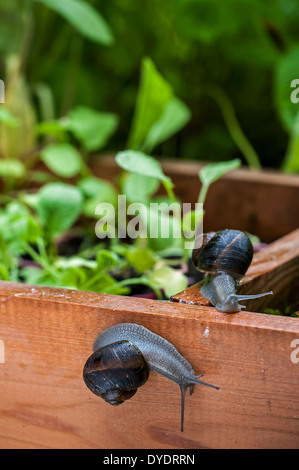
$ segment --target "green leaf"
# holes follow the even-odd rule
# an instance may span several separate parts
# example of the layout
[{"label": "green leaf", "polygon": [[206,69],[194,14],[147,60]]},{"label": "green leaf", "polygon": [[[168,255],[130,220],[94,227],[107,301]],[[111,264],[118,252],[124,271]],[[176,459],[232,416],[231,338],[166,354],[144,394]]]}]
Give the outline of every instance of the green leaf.
[{"label": "green leaf", "polygon": [[71,227],[81,213],[83,198],[80,190],[73,186],[58,182],[59,183],[50,183],[42,187],[38,193],[37,212],[51,238],[63,232]]},{"label": "green leaf", "polygon": [[158,258],[155,253],[151,250],[147,248],[144,249],[134,246],[128,249],[125,255],[130,265],[138,272],[142,274],[149,270],[153,268],[156,263]]},{"label": "green leaf", "polygon": [[20,274],[22,278],[26,283],[35,285],[46,284],[46,279],[48,280],[50,279],[47,275],[44,270],[37,267],[29,266],[26,267],[21,269],[20,270]]},{"label": "green leaf", "polygon": [[80,106],[71,111],[68,115],[65,122],[66,127],[69,129],[82,144],[87,151],[93,151],[98,150],[104,147],[109,139],[115,132],[119,122],[118,116],[116,114],[110,113],[99,112],[87,107]]},{"label": "green leaf", "polygon": [[204,203],[206,195],[210,185],[222,176],[227,172],[237,168],[241,165],[241,160],[237,159],[226,162],[221,162],[209,164],[205,165],[198,173],[199,178],[202,183],[202,185],[198,199],[198,203]]},{"label": "green leaf", "polygon": [[232,170],[239,168],[241,164],[241,159],[235,159],[230,161],[225,162],[213,163],[205,165],[199,172],[199,177],[201,182],[206,186],[211,184],[221,177],[226,173]]},{"label": "green leaf", "polygon": [[170,181],[169,177],[166,176],[163,171],[159,162],[154,158],[139,151],[129,150],[117,153],[116,157],[116,161],[120,167],[127,171],[135,173],[149,177],[156,178],[161,181]]},{"label": "green leaf", "polygon": [[61,141],[62,141],[66,140],[67,134],[68,131],[66,127],[65,122],[62,118],[61,120],[57,120],[45,121],[39,123],[35,126],[35,130],[38,136],[39,135],[44,135],[53,137]]},{"label": "green leaf", "polygon": [[185,126],[190,119],[191,115],[189,108],[180,100],[175,97],[164,107],[164,110],[161,116],[153,125],[146,136],[145,141],[141,149],[146,152],[151,152],[157,145],[166,140]]},{"label": "green leaf", "polygon": [[97,270],[102,270],[107,271],[111,269],[117,265],[119,261],[119,258],[116,253],[106,250],[102,250],[98,251],[97,256],[96,254],[97,266]]},{"label": "green leaf", "polygon": [[67,178],[73,177],[79,173],[81,169],[82,165],[82,160],[81,156],[74,146],[68,143],[53,143],[44,148],[41,152],[41,159],[47,166],[51,170],[59,176]]},{"label": "green leaf", "polygon": [[128,142],[127,147],[133,149],[140,149],[144,142],[151,128],[161,117],[166,105],[173,99],[173,92],[171,87],[164,78],[160,75],[151,59],[149,58],[144,58],[142,63],[141,78],[132,125]]},{"label": "green leaf", "polygon": [[69,266],[69,267],[60,273],[59,278],[57,281],[57,287],[69,288],[74,289],[80,289],[81,287],[86,281],[88,277],[88,271],[90,270],[86,270],[82,267],[73,267]]},{"label": "green leaf", "polygon": [[86,199],[85,199],[83,211],[84,214],[89,217],[98,217],[95,213],[96,206],[103,202],[107,202],[116,207],[117,201],[117,193],[114,187],[107,181],[100,179],[92,177],[88,177],[83,179],[79,183],[79,187]]},{"label": "green leaf", "polygon": [[164,266],[154,270],[149,274],[148,278],[151,284],[158,288],[160,288],[164,290],[166,296],[169,297],[187,288],[188,284],[186,276],[180,271],[167,266]]},{"label": "green leaf", "polygon": [[21,161],[13,159],[8,159],[4,160],[0,160],[0,177],[9,178],[20,178],[24,175],[26,170],[24,165]]},{"label": "green leaf", "polygon": [[26,206],[17,201],[13,201],[6,206],[0,213],[0,235],[2,239],[6,241],[13,252],[19,254],[24,252],[23,242],[36,243],[38,237],[42,235],[42,229],[35,218],[30,213]]},{"label": "green leaf", "polygon": [[99,178],[93,177],[88,177],[81,179],[78,184],[83,193],[87,198],[91,198],[96,197],[100,195],[102,195],[106,196],[107,192],[109,194],[111,190],[115,191],[112,185],[107,181]]},{"label": "green leaf", "polygon": [[98,11],[88,3],[82,0],[34,0],[43,4],[62,16],[66,20],[85,37],[94,42],[108,46],[109,46],[113,43],[114,39],[110,28]]},{"label": "green leaf", "polygon": [[122,191],[130,202],[147,202],[151,196],[155,193],[158,188],[160,183],[159,179],[143,175],[136,173],[128,173],[124,175],[122,185]]}]

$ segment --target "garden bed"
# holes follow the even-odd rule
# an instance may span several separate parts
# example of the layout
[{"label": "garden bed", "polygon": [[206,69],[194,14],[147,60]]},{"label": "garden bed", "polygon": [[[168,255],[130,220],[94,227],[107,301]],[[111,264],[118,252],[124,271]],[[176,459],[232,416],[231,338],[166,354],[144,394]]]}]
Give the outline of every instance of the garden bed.
[{"label": "garden bed", "polygon": [[[0,364],[0,385],[2,390],[0,412],[1,447],[20,448],[181,448],[299,448],[299,400],[298,395],[299,371],[294,340],[299,340],[299,319],[245,311],[234,314],[226,314],[216,311],[213,307],[94,293],[17,284],[2,281],[0,285],[0,337],[5,348],[5,363]],[[287,235],[298,227],[299,203],[299,178],[272,173],[237,170],[226,175],[212,187],[207,198],[204,226],[205,231],[230,227],[249,231],[268,243],[286,235],[289,244],[280,257],[274,259],[275,244],[268,246],[269,262],[258,264],[258,253],[252,265],[251,279],[264,280],[263,288],[273,290],[271,272],[276,272],[275,286],[291,286],[283,302],[288,302],[298,287],[298,233]],[[82,379],[83,366],[92,349],[92,344],[98,333],[107,327],[120,322],[137,322],[173,343],[192,365],[197,374],[205,374],[205,380],[220,387],[219,391],[196,385],[193,395],[186,397],[184,434],[180,430],[180,396],[178,386],[154,373],[132,399],[119,407],[112,407],[90,393]],[[170,175],[183,202],[196,202],[199,185],[197,174],[200,164],[175,163],[167,161],[163,166],[165,172]],[[93,169],[98,176],[113,178],[117,175],[117,168],[110,156],[94,160]],[[274,301],[279,305],[279,295],[267,297],[268,307]],[[284,260],[281,273],[275,263],[279,258]],[[244,278],[242,290],[248,281]]]}]

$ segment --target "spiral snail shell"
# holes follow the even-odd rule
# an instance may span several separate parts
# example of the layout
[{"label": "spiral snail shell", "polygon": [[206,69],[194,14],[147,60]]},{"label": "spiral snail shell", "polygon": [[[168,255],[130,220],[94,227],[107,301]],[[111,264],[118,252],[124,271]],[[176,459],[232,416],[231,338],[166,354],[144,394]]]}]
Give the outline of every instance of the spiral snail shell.
[{"label": "spiral snail shell", "polygon": [[191,365],[170,342],[140,325],[132,323],[122,323],[110,327],[103,331],[96,339],[93,346],[94,352],[87,360],[83,372],[83,378],[88,388],[95,394],[99,396],[112,405],[118,405],[131,398],[136,393],[137,389],[146,383],[150,370],[154,371],[178,384],[181,391],[181,431],[183,431],[185,394],[188,388],[192,391],[195,384],[202,384],[217,389],[218,387],[198,380],[202,375],[196,376]]},{"label": "spiral snail shell", "polygon": [[206,274],[200,290],[203,296],[208,299],[217,310],[227,313],[235,313],[246,307],[238,303],[242,301],[259,298],[273,293],[272,291],[260,294],[252,295],[237,295],[238,282],[245,274],[249,267],[253,257],[253,249],[252,244],[248,236],[243,232],[236,230],[225,229],[215,233],[213,232],[204,235],[202,246],[193,250],[192,256],[192,260],[196,268]]}]

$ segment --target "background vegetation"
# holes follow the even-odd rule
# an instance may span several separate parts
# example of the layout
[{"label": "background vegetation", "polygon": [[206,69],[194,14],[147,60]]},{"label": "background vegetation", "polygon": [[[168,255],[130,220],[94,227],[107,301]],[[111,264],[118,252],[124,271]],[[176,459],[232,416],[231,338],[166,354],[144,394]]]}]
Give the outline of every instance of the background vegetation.
[{"label": "background vegetation", "polygon": [[[153,0],[142,2],[138,0],[66,0],[62,2],[55,0],[2,0],[0,8],[0,77],[4,79],[8,88],[14,74],[18,69],[24,78],[29,94],[15,97],[26,116],[27,128],[22,144],[24,148],[30,137],[30,121],[40,121],[60,118],[79,104],[118,116],[118,127],[104,147],[108,150],[117,151],[125,148],[133,117],[143,57],[149,57],[180,99],[184,102],[191,112],[191,118],[180,132],[155,147],[155,154],[189,159],[224,160],[236,157],[245,158],[237,142],[235,117],[263,166],[298,171],[299,163],[296,122],[298,106],[290,101],[290,82],[299,76],[299,6],[297,0],[234,0]],[[103,22],[91,29],[86,16],[76,13],[73,2],[89,4]]]},{"label": "background vegetation", "polygon": [[[179,209],[167,218],[167,211],[154,210],[149,202],[177,203],[179,208],[180,201],[170,178],[164,174],[156,156],[208,161],[198,174],[201,184],[198,202],[204,203],[208,188],[226,172],[245,164],[252,168],[270,167],[299,173],[299,106],[296,86],[291,83],[299,77],[299,6],[296,0],[150,0],[0,0],[0,78],[5,82],[5,102],[0,104],[0,280],[110,293],[140,295],[166,299],[195,282],[197,275],[190,261],[190,250],[183,245],[204,215],[204,211],[193,211],[181,220]],[[107,238],[106,234],[122,223],[112,215],[118,211],[118,194],[125,194],[128,202],[142,202],[141,225],[145,236],[150,224],[158,227],[157,238],[139,236],[135,239]],[[88,163],[93,153],[114,152],[120,169],[119,178],[113,183],[91,174]],[[99,227],[97,208],[101,202],[109,202],[113,210],[105,216],[105,224]],[[292,314],[297,307],[287,306],[284,314]],[[162,236],[164,229],[170,230],[167,237]]]}]

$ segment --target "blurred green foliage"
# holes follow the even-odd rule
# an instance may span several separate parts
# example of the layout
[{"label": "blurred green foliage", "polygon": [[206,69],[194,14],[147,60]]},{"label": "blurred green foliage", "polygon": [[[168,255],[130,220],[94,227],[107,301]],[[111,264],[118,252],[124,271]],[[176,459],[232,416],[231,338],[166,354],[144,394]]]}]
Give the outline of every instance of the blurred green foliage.
[{"label": "blurred green foliage", "polygon": [[[12,54],[17,54],[26,82],[33,97],[37,116],[28,113],[28,121],[36,119],[40,121],[60,118],[79,105],[119,116],[119,126],[106,148],[113,151],[125,149],[132,122],[140,77],[140,67],[143,57],[150,57],[165,80],[172,85],[174,94],[190,109],[192,118],[182,130],[156,147],[154,153],[192,159],[223,160],[243,156],[223,117],[223,110],[207,91],[212,84],[224,92],[244,133],[259,157],[263,166],[279,167],[299,171],[298,126],[296,119],[299,105],[290,101],[290,82],[299,76],[298,48],[299,44],[299,5],[297,0],[190,0],[153,0],[141,2],[137,0],[69,0],[62,2],[51,0],[2,0],[0,8],[1,19],[0,36],[0,76],[8,81],[9,67],[7,60]],[[24,84],[19,81],[20,93],[24,94]],[[82,9],[82,3],[88,4],[89,10]]]}]

